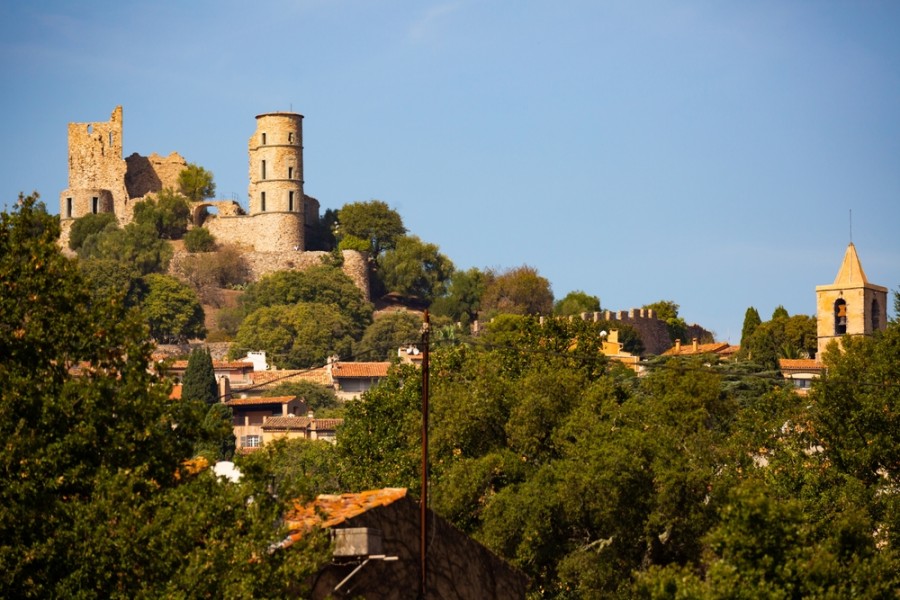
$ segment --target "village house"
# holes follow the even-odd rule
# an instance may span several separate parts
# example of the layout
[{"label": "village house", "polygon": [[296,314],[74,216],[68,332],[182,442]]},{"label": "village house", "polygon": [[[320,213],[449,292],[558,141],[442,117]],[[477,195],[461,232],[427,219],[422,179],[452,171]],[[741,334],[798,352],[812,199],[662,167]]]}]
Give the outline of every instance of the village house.
[{"label": "village house", "polygon": [[295,396],[278,396],[276,397],[258,397],[236,398],[226,401],[225,405],[232,409],[234,430],[237,451],[242,452],[251,451],[262,446],[263,442],[263,426],[270,417],[284,417],[302,415],[307,413],[307,407],[305,402]]},{"label": "village house", "polygon": [[272,416],[264,420],[261,426],[262,434],[262,445],[268,444],[278,439],[292,439],[323,440],[335,444],[337,428],[343,424],[343,419],[337,418],[316,418],[311,410],[305,417],[292,415],[284,416]]}]

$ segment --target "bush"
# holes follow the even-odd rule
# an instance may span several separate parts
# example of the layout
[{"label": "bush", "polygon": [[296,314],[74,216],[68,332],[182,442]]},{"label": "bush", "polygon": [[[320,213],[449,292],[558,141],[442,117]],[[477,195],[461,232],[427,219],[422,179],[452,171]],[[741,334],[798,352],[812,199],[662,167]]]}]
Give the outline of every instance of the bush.
[{"label": "bush", "polygon": [[88,237],[105,231],[118,228],[116,218],[113,213],[98,213],[94,214],[88,214],[79,218],[73,223],[70,231],[69,244],[69,248],[76,251],[80,249]]},{"label": "bush", "polygon": [[214,236],[205,227],[198,227],[187,232],[183,237],[185,248],[188,252],[195,253],[210,252],[216,249],[216,244]]}]

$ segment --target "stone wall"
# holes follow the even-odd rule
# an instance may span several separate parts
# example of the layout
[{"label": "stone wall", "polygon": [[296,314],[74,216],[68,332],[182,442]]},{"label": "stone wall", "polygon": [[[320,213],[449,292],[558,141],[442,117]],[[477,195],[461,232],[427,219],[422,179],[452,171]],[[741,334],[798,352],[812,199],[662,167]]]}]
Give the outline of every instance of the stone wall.
[{"label": "stone wall", "polygon": [[281,213],[270,212],[243,216],[210,215],[203,224],[219,241],[230,243],[249,251],[264,252],[296,252],[304,249],[304,217],[303,213],[279,212]]},{"label": "stone wall", "polygon": [[174,151],[166,158],[152,152],[148,158],[135,153],[126,158],[127,170],[125,176],[125,184],[130,198],[139,198],[166,188],[178,190],[178,176],[187,166],[186,160]]},{"label": "stone wall", "polygon": [[667,327],[665,323],[656,317],[654,309],[632,309],[628,311],[609,311],[590,313],[584,313],[582,317],[589,320],[597,320],[618,321],[633,327],[640,337],[644,346],[645,354],[660,354],[672,346]]},{"label": "stone wall", "polygon": [[[468,537],[442,518],[428,510],[429,525],[427,575],[428,597],[446,600],[512,600],[525,598],[527,578],[477,542]],[[419,553],[420,539],[419,504],[407,496],[386,505],[370,509],[347,520],[341,526],[370,528],[378,530],[382,536],[383,551],[386,556],[397,557],[394,561],[372,560],[340,588],[349,597],[384,600],[416,598],[421,576]],[[312,582],[311,597],[315,599],[333,598],[333,589],[357,566],[358,562],[340,564],[337,560],[323,568]]]}]

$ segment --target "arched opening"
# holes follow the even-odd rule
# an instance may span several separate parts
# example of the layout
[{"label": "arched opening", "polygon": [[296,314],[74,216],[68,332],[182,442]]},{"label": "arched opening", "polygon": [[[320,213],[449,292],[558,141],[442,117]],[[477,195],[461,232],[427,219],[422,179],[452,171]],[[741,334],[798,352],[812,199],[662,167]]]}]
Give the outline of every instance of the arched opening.
[{"label": "arched opening", "polygon": [[845,301],[843,298],[839,298],[834,304],[835,328],[835,335],[844,335],[847,331],[847,306]]},{"label": "arched opening", "polygon": [[192,222],[194,227],[202,227],[206,221],[210,216],[214,217],[218,215],[218,208],[215,204],[209,203],[203,203],[196,205],[193,209]]}]

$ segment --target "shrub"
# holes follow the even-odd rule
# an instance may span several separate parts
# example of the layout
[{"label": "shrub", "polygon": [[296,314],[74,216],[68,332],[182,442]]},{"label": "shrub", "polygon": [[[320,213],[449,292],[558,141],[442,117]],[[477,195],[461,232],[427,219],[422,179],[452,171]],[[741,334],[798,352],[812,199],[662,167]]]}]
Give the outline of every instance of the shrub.
[{"label": "shrub", "polygon": [[210,252],[216,249],[216,244],[214,236],[205,227],[200,227],[189,230],[183,237],[185,248],[188,252],[195,253]]}]

